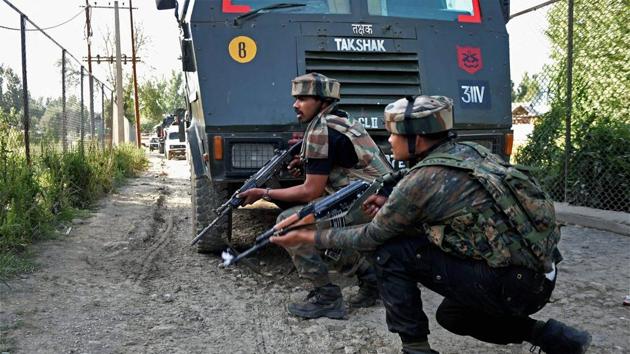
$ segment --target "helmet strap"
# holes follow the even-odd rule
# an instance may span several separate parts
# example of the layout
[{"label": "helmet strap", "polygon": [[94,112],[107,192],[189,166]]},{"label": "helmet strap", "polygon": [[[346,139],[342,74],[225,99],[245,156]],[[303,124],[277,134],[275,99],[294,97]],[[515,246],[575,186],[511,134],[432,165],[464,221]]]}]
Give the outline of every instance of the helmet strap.
[{"label": "helmet strap", "polygon": [[405,135],[407,139],[409,154],[409,158],[412,159],[415,157],[416,138],[416,134],[412,134],[413,128],[411,118],[411,114],[413,110],[413,106],[416,97],[412,96],[407,96],[406,98],[408,102],[404,113],[404,127],[407,134]]}]

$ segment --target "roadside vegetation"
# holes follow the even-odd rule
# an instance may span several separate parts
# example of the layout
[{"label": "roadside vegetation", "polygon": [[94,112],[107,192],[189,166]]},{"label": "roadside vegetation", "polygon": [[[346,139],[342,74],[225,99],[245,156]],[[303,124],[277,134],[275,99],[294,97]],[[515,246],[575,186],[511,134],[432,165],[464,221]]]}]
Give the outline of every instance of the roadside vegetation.
[{"label": "roadside vegetation", "polygon": [[121,145],[111,149],[101,149],[95,144],[86,143],[84,149],[74,148],[64,153],[53,144],[49,145],[44,141],[36,150],[30,165],[26,161],[22,131],[8,124],[11,119],[7,114],[0,111],[0,190],[0,280],[33,269],[34,265],[29,254],[29,245],[39,240],[53,237],[66,228],[65,224],[73,218],[85,212],[96,200],[114,189],[128,177],[133,177],[149,166],[143,150],[130,145]]},{"label": "roadside vegetation", "polygon": [[[630,111],[627,99],[630,94],[630,85],[627,24],[630,19],[630,12],[626,11],[627,1],[617,0],[607,2],[579,0],[575,2],[574,54],[573,59],[571,109],[571,145],[566,147],[567,87],[566,71],[567,51],[567,3],[557,3],[548,13],[549,27],[546,32],[552,45],[551,58],[554,64],[545,66],[542,74],[524,78],[523,83],[514,94],[516,99],[527,101],[542,93],[548,96],[550,109],[537,120],[527,145],[518,150],[515,157],[517,162],[538,168],[538,176],[548,191],[555,192],[553,198],[573,204],[602,209],[630,212]],[[550,81],[547,88],[541,91],[537,81],[539,77],[548,77]],[[565,165],[567,151],[569,156],[565,181]],[[605,5],[608,10],[603,12],[598,10]],[[565,184],[567,191],[563,193]]]}]

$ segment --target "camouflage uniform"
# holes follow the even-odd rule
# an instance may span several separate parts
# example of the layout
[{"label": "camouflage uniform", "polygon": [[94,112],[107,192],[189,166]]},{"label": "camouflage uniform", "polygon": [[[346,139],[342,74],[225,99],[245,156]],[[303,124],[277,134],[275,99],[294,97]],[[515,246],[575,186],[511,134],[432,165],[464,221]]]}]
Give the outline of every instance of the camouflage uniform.
[{"label": "camouflage uniform", "polygon": [[[296,97],[304,96],[316,97],[327,105],[310,120],[304,135],[301,153],[301,159],[308,168],[321,164],[327,164],[324,170],[313,169],[310,173],[326,174],[328,178],[324,193],[331,194],[344,187],[354,180],[371,181],[393,170],[380,150],[360,123],[350,118],[343,112],[336,109],[336,103],[339,99],[339,82],[317,73],[311,73],[295,78],[292,82],[292,95]],[[287,249],[300,275],[310,280],[315,287],[303,302],[292,303],[287,306],[288,313],[304,318],[317,318],[323,316],[336,319],[345,317],[346,313],[340,288],[329,280],[327,265],[320,254],[321,251],[312,246],[304,245]],[[378,297],[375,269],[360,253],[350,250],[326,250],[326,254],[335,253],[333,265],[345,275],[357,275],[359,282],[359,292],[348,300],[350,307],[368,307],[373,305]],[[297,211],[301,207],[295,207],[283,212],[278,218],[278,222]],[[335,148],[340,151],[329,151],[331,142],[335,142]],[[367,215],[364,220],[353,219],[353,222],[369,222]],[[353,148],[354,152],[346,151]]]},{"label": "camouflage uniform", "polygon": [[[485,175],[475,175],[466,167],[475,166],[505,172],[508,165],[501,158],[474,144],[457,142],[447,139],[431,147],[426,156],[396,186],[386,202],[370,223],[349,228],[318,231],[315,239],[317,248],[349,248],[361,251],[373,251],[380,295],[385,305],[388,329],[400,335],[404,349],[414,343],[426,344],[429,332],[428,320],[423,311],[417,282],[446,297],[436,312],[437,321],[445,328],[460,335],[469,335],[481,340],[498,344],[517,343],[527,340],[548,352],[561,352],[570,348],[585,348],[591,340],[589,335],[553,320],[546,323],[531,319],[529,315],[541,309],[547,302],[555,285],[555,263],[560,260],[556,247],[560,237],[553,215],[553,205],[546,221],[538,219],[529,225],[516,215],[514,204],[505,208],[505,200],[511,200],[505,186],[489,187],[484,183],[500,183]],[[442,132],[452,128],[452,109],[449,99],[423,96],[416,100],[412,110],[403,102],[390,105],[386,111],[386,123],[391,133],[410,135],[417,129],[428,133]],[[529,247],[531,242],[548,247]],[[400,111],[407,111],[401,119]],[[413,125],[405,120],[416,120]],[[543,196],[540,201],[550,202]],[[487,324],[479,326],[480,320]]]},{"label": "camouflage uniform", "polygon": [[326,192],[329,194],[333,193],[347,185],[353,180],[359,180],[371,181],[392,171],[391,165],[387,161],[380,149],[372,139],[361,123],[351,118],[337,116],[327,113],[334,110],[335,104],[322,112],[309,123],[304,134],[305,144],[302,145],[301,158],[305,163],[310,159],[323,159],[328,158],[328,129],[333,129],[349,138],[354,147],[358,162],[353,168],[344,168],[340,166],[334,166],[329,176]]},{"label": "camouflage uniform", "polygon": [[[333,129],[348,137],[353,145],[359,162],[352,168],[344,168],[340,166],[333,166],[327,182],[326,193],[331,194],[345,186],[354,180],[362,180],[370,182],[393,170],[378,147],[369,135],[361,123],[351,118],[347,118],[329,114],[335,107],[334,103],[310,121],[306,129],[301,154],[302,159],[306,162],[310,159],[323,159],[328,157],[328,129]],[[316,288],[330,283],[327,266],[320,256],[320,251],[308,244],[287,249],[300,275],[305,278],[311,280]],[[333,264],[336,269],[349,276],[367,269],[368,265],[358,252],[349,250],[342,250],[341,258]],[[278,216],[278,222],[299,210],[300,206],[286,210]],[[369,222],[367,216],[362,222]]]}]

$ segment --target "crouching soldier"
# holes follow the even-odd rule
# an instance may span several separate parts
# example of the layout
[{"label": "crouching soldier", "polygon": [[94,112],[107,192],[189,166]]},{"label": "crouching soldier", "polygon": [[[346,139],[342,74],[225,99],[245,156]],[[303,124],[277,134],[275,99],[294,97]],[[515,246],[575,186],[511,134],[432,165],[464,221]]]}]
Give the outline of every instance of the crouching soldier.
[{"label": "crouching soldier", "polygon": [[[302,185],[281,189],[252,189],[241,194],[247,205],[261,198],[270,201],[306,204],[326,194],[331,194],[347,185],[354,180],[362,180],[370,182],[393,170],[382,153],[360,122],[349,118],[347,114],[337,108],[340,86],[338,81],[317,73],[311,73],[295,78],[292,82],[292,95],[296,98],[293,107],[300,123],[307,124],[300,157],[289,164],[289,169],[294,170],[302,163],[305,171],[305,181]],[[301,276],[311,281],[314,288],[303,302],[290,304],[287,309],[291,314],[305,318],[316,318],[324,316],[331,318],[343,318],[346,313],[340,288],[331,283],[328,273],[328,268],[322,257],[322,252],[311,245],[299,245],[286,248]],[[359,292],[348,300],[350,307],[368,307],[373,305],[378,297],[376,277],[373,267],[357,251],[345,250],[335,256],[337,260],[334,264],[343,273],[347,275],[357,274],[359,282]],[[285,210],[278,218],[278,222],[296,212],[301,206]],[[363,222],[370,221],[367,217]],[[325,254],[333,254],[329,251]]]},{"label": "crouching soldier", "polygon": [[396,186],[389,197],[372,196],[364,205],[366,211],[377,214],[371,223],[350,228],[319,231],[297,230],[281,237],[271,238],[272,242],[288,247],[300,244],[313,244],[321,248],[351,248],[364,251],[373,250],[380,294],[385,305],[388,328],[400,336],[404,353],[435,353],[428,343],[429,323],[422,307],[418,282],[445,297],[436,312],[437,323],[455,334],[471,336],[485,342],[500,344],[528,342],[548,353],[585,353],[591,339],[589,334],[553,319],[539,321],[530,317],[547,303],[555,285],[557,272],[556,265],[561,259],[557,246],[560,236],[552,202],[526,170],[511,165],[478,144],[454,141],[452,102],[449,98],[438,96],[420,96],[415,98],[402,99],[386,106],[385,120],[394,157],[398,160],[420,160]]}]

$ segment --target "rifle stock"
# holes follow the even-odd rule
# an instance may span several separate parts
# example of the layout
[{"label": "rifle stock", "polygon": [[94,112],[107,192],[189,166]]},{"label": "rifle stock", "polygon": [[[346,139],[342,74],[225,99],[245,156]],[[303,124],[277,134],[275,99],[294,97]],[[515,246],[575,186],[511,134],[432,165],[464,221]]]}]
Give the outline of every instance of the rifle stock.
[{"label": "rifle stock", "polygon": [[239,194],[251,189],[262,187],[278,174],[280,170],[292,160],[294,155],[298,154],[301,148],[302,140],[300,140],[286,150],[278,152],[257,171],[254,175],[250,176],[238,190],[223,204],[214,210],[217,217],[207,226],[192,240],[191,245],[194,245],[203,238],[206,234],[219,220],[227,215],[232,209],[237,208],[242,205],[243,199],[238,197]]}]

